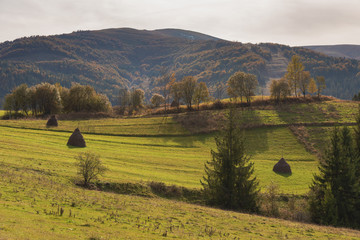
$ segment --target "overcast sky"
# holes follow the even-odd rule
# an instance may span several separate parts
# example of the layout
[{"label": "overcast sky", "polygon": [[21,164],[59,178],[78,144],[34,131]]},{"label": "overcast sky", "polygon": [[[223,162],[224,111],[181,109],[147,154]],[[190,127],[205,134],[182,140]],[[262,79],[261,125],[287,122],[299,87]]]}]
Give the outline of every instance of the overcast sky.
[{"label": "overcast sky", "polygon": [[272,42],[296,46],[302,45],[349,44],[360,44],[360,0],[0,0],[0,42],[33,35],[48,35],[66,33],[78,30],[92,30],[127,27],[150,30],[164,28],[176,28],[196,31],[228,40],[253,43],[266,42]]}]

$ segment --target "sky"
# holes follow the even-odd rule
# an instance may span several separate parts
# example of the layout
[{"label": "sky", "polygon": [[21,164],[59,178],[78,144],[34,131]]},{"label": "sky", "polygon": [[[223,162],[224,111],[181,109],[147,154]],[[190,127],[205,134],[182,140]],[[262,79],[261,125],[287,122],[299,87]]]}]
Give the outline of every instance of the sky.
[{"label": "sky", "polygon": [[344,44],[360,44],[360,0],[0,0],[0,42],[9,41],[22,37],[36,35],[50,35],[68,33],[79,30],[94,30],[126,27],[151,30],[166,28],[176,28],[195,31],[210,35],[227,40],[248,43],[272,42],[294,46]]}]

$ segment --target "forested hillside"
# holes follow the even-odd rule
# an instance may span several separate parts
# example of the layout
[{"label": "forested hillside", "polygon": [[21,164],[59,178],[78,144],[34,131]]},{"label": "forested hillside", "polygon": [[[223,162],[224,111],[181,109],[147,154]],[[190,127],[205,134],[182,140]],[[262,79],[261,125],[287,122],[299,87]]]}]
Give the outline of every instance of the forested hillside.
[{"label": "forested hillside", "polygon": [[151,31],[123,28],[94,31],[80,31],[69,34],[43,37],[39,36],[18,39],[14,41],[0,44],[0,100],[15,87],[23,83],[34,85],[42,82],[59,83],[63,86],[70,88],[72,82],[77,82],[94,86],[97,91],[107,95],[112,103],[116,104],[116,98],[120,88],[133,86],[143,88],[146,92],[145,96],[150,97],[157,79],[165,70],[174,72],[177,80],[188,75],[194,76],[200,81],[204,81],[210,89],[220,82],[225,82],[235,71],[243,71],[255,74],[258,78],[260,85],[265,86],[269,79],[281,77],[285,73],[288,62],[292,55],[299,54],[306,70],[310,71],[313,76],[320,75],[325,76],[327,87],[323,94],[333,95],[340,98],[349,99],[360,90],[359,62],[355,60],[331,57],[303,48],[292,48],[287,46],[275,44],[248,44],[226,41],[206,35],[189,31],[169,29]]}]

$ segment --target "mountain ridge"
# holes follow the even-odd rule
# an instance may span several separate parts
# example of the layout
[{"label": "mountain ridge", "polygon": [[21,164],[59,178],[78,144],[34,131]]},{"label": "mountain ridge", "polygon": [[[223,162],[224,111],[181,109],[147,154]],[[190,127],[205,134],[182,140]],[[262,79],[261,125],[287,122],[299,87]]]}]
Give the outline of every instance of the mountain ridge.
[{"label": "mountain ridge", "polygon": [[43,82],[59,83],[63,86],[70,87],[72,82],[93,85],[97,91],[108,95],[113,104],[116,104],[118,91],[121,87],[139,87],[145,90],[147,98],[150,98],[156,83],[156,79],[160,76],[163,69],[173,72],[178,80],[187,75],[195,76],[199,81],[204,81],[212,91],[218,82],[226,82],[229,77],[237,71],[245,71],[256,75],[261,86],[265,87],[271,78],[280,78],[286,71],[286,67],[292,55],[299,54],[306,69],[310,71],[313,77],[317,75],[324,75],[327,81],[327,88],[324,93],[330,95],[341,98],[349,99],[360,89],[359,76],[359,61],[351,59],[335,58],[303,48],[270,43],[253,44],[227,41],[204,34],[180,29],[139,30],[130,28],[114,28],[94,31],[77,31],[70,34],[66,34],[47,36],[36,36],[18,39],[0,44],[0,82],[3,86],[0,90],[0,100],[13,88],[22,83],[33,85]]}]

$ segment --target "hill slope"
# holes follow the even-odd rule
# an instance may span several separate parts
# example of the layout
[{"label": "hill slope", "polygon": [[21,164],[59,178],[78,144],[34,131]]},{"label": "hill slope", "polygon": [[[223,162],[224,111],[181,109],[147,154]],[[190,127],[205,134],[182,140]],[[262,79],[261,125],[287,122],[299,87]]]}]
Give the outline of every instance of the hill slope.
[{"label": "hill slope", "polygon": [[358,61],[347,59],[330,57],[304,48],[291,48],[287,46],[275,44],[261,44],[257,45],[226,41],[195,32],[172,29],[167,29],[151,31],[122,28],[93,31],[82,31],[61,35],[42,37],[38,36],[20,39],[0,44],[0,99],[18,84],[25,83],[32,85],[45,81],[52,83],[59,82],[62,86],[70,87],[72,81],[94,86],[97,90],[108,95],[111,101],[115,104],[118,89],[125,86],[129,87],[134,86],[146,89],[146,97],[150,97],[156,80],[160,75],[161,69],[166,68],[175,73],[178,80],[187,75],[192,75],[205,82],[210,88],[220,81],[225,82],[235,71],[243,71],[255,74],[263,86],[272,78],[277,78],[282,76],[286,70],[287,64],[292,55],[299,54],[305,66],[313,75],[324,75],[327,82],[326,94],[342,98],[351,98],[360,88],[360,82],[357,75],[360,70]]},{"label": "hill slope", "polygon": [[306,48],[319,52],[323,53],[330,56],[337,57],[342,57],[347,58],[360,60],[360,45],[349,45],[345,44],[347,45],[330,45],[310,46],[304,46],[304,48]]}]

